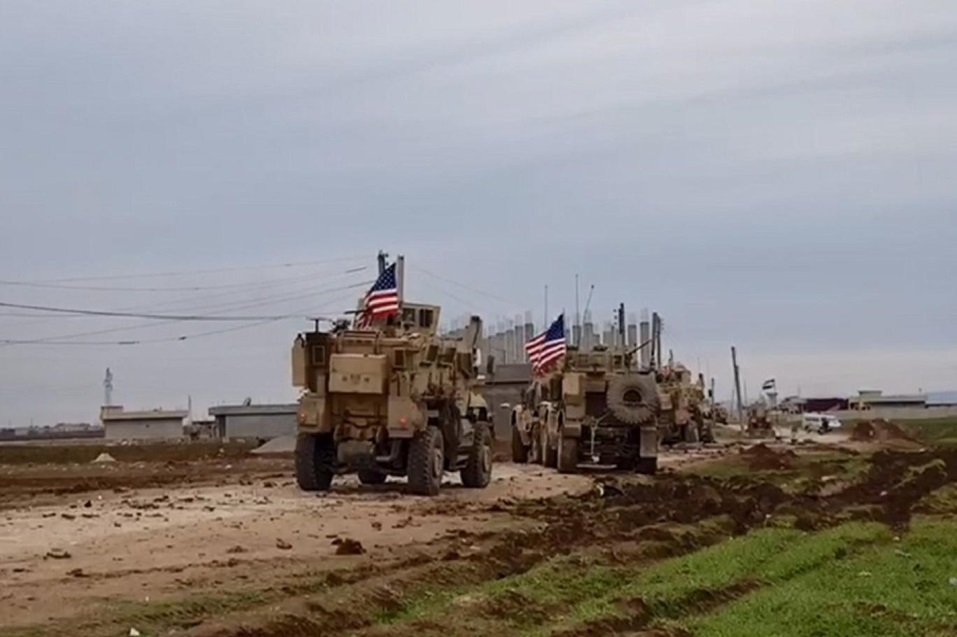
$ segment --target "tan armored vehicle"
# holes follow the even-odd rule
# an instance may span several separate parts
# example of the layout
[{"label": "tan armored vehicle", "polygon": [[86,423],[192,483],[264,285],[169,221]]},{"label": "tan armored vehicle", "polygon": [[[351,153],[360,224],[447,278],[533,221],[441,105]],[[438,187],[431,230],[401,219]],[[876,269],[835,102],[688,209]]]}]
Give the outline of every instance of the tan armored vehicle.
[{"label": "tan armored vehicle", "polygon": [[539,381],[534,381],[522,392],[522,404],[512,407],[506,403],[501,406],[510,411],[512,462],[540,464],[550,468],[557,467],[557,450],[554,444],[549,445],[546,426],[555,411],[552,401],[542,399],[545,389]]},{"label": "tan armored vehicle", "polygon": [[657,373],[657,381],[661,408],[660,419],[661,443],[668,445],[680,443],[714,442],[711,416],[703,380],[700,375],[696,382],[690,370],[681,363],[674,363],[662,367]]},{"label": "tan armored vehicle", "polygon": [[380,484],[389,476],[407,476],[410,492],[426,495],[438,494],[444,471],[458,471],[465,487],[484,488],[489,484],[492,469],[491,418],[485,402],[477,392],[480,381],[477,341],[481,332],[481,319],[473,317],[464,339],[438,336],[439,306],[402,303],[400,315],[362,329],[351,329],[341,322],[332,331],[315,331],[298,335],[292,349],[293,384],[305,390],[299,401],[296,470],[298,486],[307,491],[328,490],[335,475],[356,472],[363,484]]},{"label": "tan armored vehicle", "polygon": [[555,457],[559,472],[574,473],[581,465],[614,465],[621,469],[636,470],[640,473],[653,474],[657,470],[659,398],[653,373],[636,370],[635,349],[597,347],[586,353],[569,346],[562,369],[550,374],[541,382],[542,400],[548,406],[540,418],[543,425],[542,458],[545,465],[550,457]]},{"label": "tan armored vehicle", "polygon": [[747,426],[746,431],[748,436],[755,437],[772,437],[775,435],[772,421],[769,413],[765,405],[758,403],[748,407],[747,412]]}]

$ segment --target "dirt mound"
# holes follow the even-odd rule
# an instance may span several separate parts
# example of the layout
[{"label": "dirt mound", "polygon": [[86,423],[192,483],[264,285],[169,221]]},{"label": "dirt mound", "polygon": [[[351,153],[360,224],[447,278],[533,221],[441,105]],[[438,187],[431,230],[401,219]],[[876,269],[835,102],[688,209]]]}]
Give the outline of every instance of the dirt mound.
[{"label": "dirt mound", "polygon": [[773,470],[789,470],[794,468],[797,455],[793,451],[786,449],[778,451],[769,447],[764,442],[741,451],[741,455],[747,457],[749,468],[756,471]]},{"label": "dirt mound", "polygon": [[877,419],[869,421],[861,421],[856,424],[851,431],[850,436],[851,440],[860,442],[873,441],[883,442],[884,441],[899,441],[916,442],[915,438],[909,434],[897,424],[881,419]]}]

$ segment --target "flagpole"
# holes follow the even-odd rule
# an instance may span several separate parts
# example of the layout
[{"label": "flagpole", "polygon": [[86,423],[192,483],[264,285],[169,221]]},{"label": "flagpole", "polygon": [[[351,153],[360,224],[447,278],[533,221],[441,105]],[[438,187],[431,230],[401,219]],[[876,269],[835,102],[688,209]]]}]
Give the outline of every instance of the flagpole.
[{"label": "flagpole", "polygon": [[543,331],[548,329],[549,324],[548,315],[548,287],[546,284],[544,287],[544,316]]},{"label": "flagpole", "polygon": [[397,255],[396,262],[396,274],[397,294],[399,302],[400,310],[404,299],[404,255]]}]

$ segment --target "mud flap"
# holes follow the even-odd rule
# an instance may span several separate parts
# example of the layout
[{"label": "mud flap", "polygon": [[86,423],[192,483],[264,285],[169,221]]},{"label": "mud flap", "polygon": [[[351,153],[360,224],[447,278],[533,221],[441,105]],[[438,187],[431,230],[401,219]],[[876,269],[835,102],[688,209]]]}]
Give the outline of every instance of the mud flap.
[{"label": "mud flap", "polygon": [[657,458],[658,454],[658,429],[656,425],[653,427],[641,427],[639,439],[639,458],[644,459]]}]

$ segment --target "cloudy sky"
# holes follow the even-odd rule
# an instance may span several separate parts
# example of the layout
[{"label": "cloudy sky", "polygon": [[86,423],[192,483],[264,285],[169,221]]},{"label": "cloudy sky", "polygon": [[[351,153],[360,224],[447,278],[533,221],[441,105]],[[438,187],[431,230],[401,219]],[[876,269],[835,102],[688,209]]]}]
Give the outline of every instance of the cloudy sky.
[{"label": "cloudy sky", "polygon": [[[408,296],[441,302],[450,316],[479,311],[490,321],[528,309],[541,321],[544,285],[550,286],[550,313],[574,308],[574,274],[595,287],[591,310],[603,319],[620,300],[631,310],[654,308],[666,317],[665,342],[679,358],[717,377],[719,397],[730,393],[729,345],[736,344],[751,388],[773,375],[785,393],[850,393],[866,386],[901,392],[957,388],[957,295],[948,280],[957,271],[957,5],[951,0],[492,1],[76,2],[0,0],[0,302],[51,307],[253,316],[329,313],[351,307],[379,249],[406,255]],[[130,318],[76,317],[0,306],[0,426],[95,419],[107,365],[115,372],[115,401],[131,407],[193,405],[294,399],[288,368],[288,344],[305,321],[173,323]]]}]

